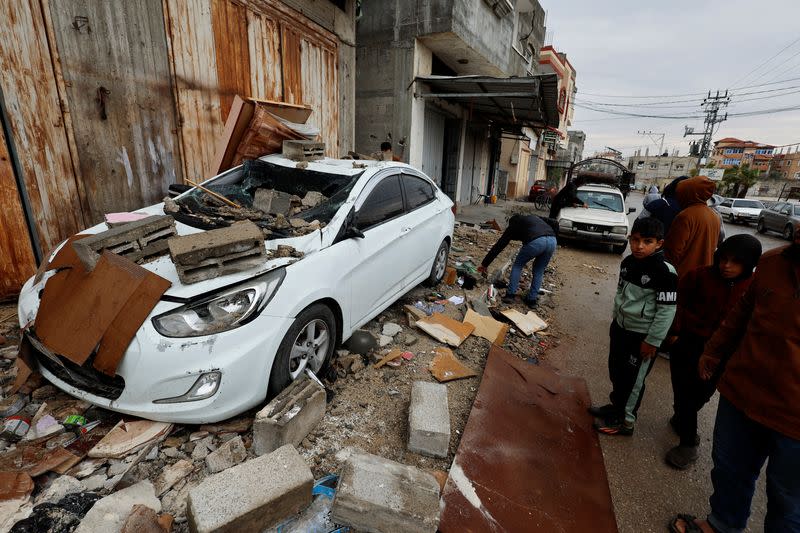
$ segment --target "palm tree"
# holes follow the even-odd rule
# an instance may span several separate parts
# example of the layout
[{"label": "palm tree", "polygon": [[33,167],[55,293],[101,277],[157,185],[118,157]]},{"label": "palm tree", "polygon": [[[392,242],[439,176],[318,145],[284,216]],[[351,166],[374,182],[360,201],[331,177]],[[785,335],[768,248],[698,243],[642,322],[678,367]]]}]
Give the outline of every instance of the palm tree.
[{"label": "palm tree", "polygon": [[748,191],[757,181],[760,173],[759,170],[751,168],[748,163],[728,169],[726,168],[722,182],[727,188],[731,196],[737,198],[741,198],[745,197]]}]

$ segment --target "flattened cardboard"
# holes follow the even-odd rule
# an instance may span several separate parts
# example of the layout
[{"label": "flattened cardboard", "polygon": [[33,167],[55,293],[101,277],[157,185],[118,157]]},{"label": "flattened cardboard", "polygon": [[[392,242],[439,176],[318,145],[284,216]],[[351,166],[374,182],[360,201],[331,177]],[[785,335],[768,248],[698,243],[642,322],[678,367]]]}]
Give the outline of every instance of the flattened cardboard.
[{"label": "flattened cardboard", "polygon": [[491,342],[496,345],[501,346],[503,343],[509,330],[509,326],[498,321],[491,317],[481,315],[470,309],[468,309],[464,318],[464,322],[474,326],[473,335],[481,337]]},{"label": "flattened cardboard", "polygon": [[478,376],[475,372],[461,363],[450,349],[443,347],[437,347],[435,355],[429,369],[431,373],[438,382],[447,382],[459,379]]},{"label": "flattened cardboard", "polygon": [[514,309],[508,309],[502,312],[503,315],[510,320],[527,336],[529,336],[548,327],[548,324],[535,313],[529,310],[525,315]]},{"label": "flattened cardboard", "polygon": [[467,324],[457,321],[439,313],[434,314],[416,322],[416,326],[430,335],[439,341],[454,347],[458,347],[472,333],[475,328],[472,324]]},{"label": "flattened cardboard", "polygon": [[34,485],[33,481],[29,475],[23,472],[14,472],[4,471],[0,473],[0,501],[12,500],[26,497],[33,491]]},{"label": "flattened cardboard", "polygon": [[104,457],[109,458],[121,458],[129,454],[140,450],[149,444],[163,440],[171,430],[173,424],[146,420],[135,420],[130,422],[121,421],[98,442],[87,454],[90,458]]}]

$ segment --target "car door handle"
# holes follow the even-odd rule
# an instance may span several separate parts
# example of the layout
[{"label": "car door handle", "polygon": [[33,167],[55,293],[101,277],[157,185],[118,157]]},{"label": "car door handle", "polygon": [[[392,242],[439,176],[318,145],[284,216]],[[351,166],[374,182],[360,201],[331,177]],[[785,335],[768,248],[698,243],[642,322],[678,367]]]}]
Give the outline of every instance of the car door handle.
[{"label": "car door handle", "polygon": [[401,235],[404,235],[410,232],[412,228],[410,227],[404,227],[402,228],[401,229]]}]

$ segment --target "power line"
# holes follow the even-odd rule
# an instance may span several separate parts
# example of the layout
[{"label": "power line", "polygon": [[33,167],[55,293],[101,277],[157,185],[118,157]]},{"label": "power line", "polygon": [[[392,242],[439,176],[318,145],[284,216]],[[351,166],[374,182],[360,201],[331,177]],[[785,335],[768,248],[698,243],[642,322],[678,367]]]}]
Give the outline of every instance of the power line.
[{"label": "power line", "polygon": [[[678,94],[666,95],[607,95],[591,93],[577,93],[580,95],[593,97],[614,98],[648,99],[657,98],[676,98],[701,95],[706,95],[707,91],[705,92],[699,92]],[[729,90],[737,90],[761,87],[783,83],[800,80],[800,77],[791,78],[767,83],[752,85],[733,87]]]},{"label": "power line", "polygon": [[766,71],[757,77],[752,80],[754,82],[762,78],[767,75],[771,72],[773,72],[778,68],[785,64],[799,55],[800,55],[800,51],[799,51],[794,54],[785,60],[775,66],[772,71]]},{"label": "power line", "polygon": [[[613,107],[642,107],[665,108],[682,108],[697,107],[685,105],[681,106],[661,105],[668,104],[690,102],[695,102],[700,103],[704,99],[696,99],[678,100],[652,103],[648,102],[632,104],[633,103],[609,103],[593,101],[579,101],[576,96],[576,103],[580,103],[586,105],[595,105]],[[772,93],[792,90],[800,88],[800,85],[794,85],[780,88],[731,94],[732,97],[746,96],[760,94]],[[785,94],[793,94],[799,91],[793,91]],[[785,96],[783,94],[773,96],[775,97]],[[739,100],[742,101],[750,101],[748,100]]]},{"label": "power line", "polygon": [[730,85],[734,85],[744,80],[753,73],[757,71],[786,50],[795,44],[800,41],[800,38],[798,38],[793,41],[784,47],[775,54],[766,60],[744,75],[740,77]]}]

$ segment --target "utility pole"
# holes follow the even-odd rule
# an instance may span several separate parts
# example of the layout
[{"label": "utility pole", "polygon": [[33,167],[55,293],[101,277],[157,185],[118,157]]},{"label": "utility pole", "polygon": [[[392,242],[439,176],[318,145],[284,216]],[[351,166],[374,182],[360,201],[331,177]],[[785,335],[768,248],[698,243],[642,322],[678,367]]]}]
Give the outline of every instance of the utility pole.
[{"label": "utility pole", "polygon": [[659,142],[659,151],[657,155],[660,156],[663,152],[663,146],[665,137],[665,133],[657,133],[650,131],[637,131],[637,135],[648,136],[652,140],[655,145],[656,139],[660,139]]},{"label": "utility pole", "polygon": [[716,125],[728,119],[728,114],[720,115],[720,109],[727,107],[731,100],[726,89],[721,95],[718,89],[713,97],[709,91],[707,97],[702,101],[701,105],[706,115],[704,122],[704,130],[702,133],[698,132],[694,132],[694,128],[685,126],[685,130],[684,137],[692,135],[702,135],[703,137],[699,152],[697,166],[699,168],[704,158],[709,157],[711,143]]}]

